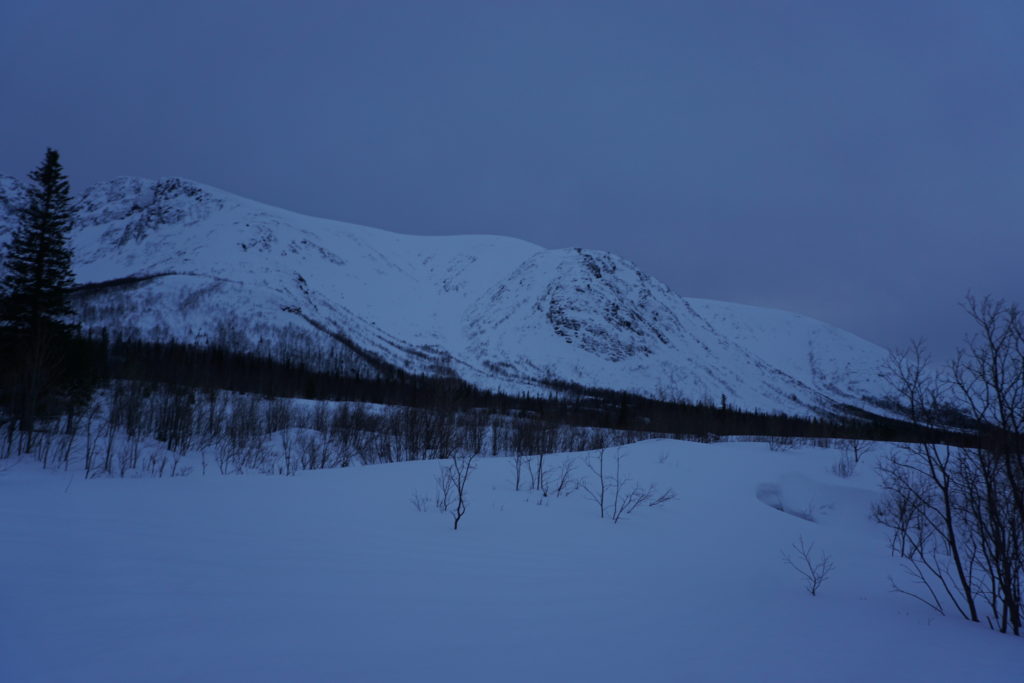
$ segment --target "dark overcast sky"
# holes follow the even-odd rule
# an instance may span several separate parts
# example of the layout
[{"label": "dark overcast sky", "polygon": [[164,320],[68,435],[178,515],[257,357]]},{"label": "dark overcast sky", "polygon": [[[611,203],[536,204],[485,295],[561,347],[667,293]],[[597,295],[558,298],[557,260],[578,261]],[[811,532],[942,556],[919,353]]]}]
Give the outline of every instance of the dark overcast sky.
[{"label": "dark overcast sky", "polygon": [[940,356],[949,351],[967,327],[956,305],[968,289],[1024,302],[1024,5],[1019,0],[803,2],[709,0],[705,2],[442,2],[97,1],[21,2],[5,5],[0,23],[0,173],[20,176],[39,163],[46,145],[58,147],[75,187],[122,175],[183,176],[288,209],[409,233],[493,233],[517,236],[549,247],[578,246],[615,251],[682,294],[777,307],[812,315],[889,346],[927,335]]}]

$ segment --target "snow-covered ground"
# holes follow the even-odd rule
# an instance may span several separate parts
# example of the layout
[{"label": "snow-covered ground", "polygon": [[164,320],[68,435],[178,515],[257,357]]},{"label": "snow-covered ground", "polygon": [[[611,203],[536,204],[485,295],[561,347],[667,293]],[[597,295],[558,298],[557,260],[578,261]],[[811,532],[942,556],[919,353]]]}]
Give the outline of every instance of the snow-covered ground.
[{"label": "snow-covered ground", "polygon": [[[765,444],[723,443],[708,445],[659,440],[624,447],[623,469],[636,481],[674,488],[679,498],[661,507],[643,508],[616,524],[598,517],[596,505],[579,492],[565,498],[513,490],[509,459],[481,459],[469,483],[469,508],[458,532],[441,512],[416,510],[409,500],[415,492],[432,496],[439,464],[428,461],[300,473],[297,477],[239,476],[82,480],[81,474],[44,472],[34,463],[13,464],[0,477],[0,681],[20,681],[747,681],[1021,681],[1024,641],[951,617],[940,617],[924,605],[890,591],[888,575],[900,576],[899,562],[889,556],[885,533],[868,518],[878,485],[868,462],[851,479],[839,479],[828,470],[837,453],[815,448],[772,453]],[[780,553],[801,537],[830,554],[837,569],[815,598],[806,593],[798,575],[781,561]],[[774,509],[764,501],[814,516],[814,522]]]}]

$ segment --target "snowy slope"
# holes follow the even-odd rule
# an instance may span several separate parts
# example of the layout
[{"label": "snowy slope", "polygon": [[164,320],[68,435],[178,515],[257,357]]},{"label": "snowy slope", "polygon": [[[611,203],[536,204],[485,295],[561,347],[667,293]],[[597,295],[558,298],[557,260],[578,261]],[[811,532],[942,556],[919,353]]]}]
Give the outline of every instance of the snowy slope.
[{"label": "snowy slope", "polygon": [[[79,300],[87,325],[154,338],[228,342],[236,346],[274,351],[284,345],[344,349],[353,368],[367,354],[414,372],[453,373],[486,388],[536,391],[552,380],[678,399],[721,401],[744,408],[805,413],[830,400],[855,403],[880,392],[876,371],[885,351],[848,333],[796,314],[711,301],[682,298],[623,259],[607,253],[574,249],[547,250],[520,240],[494,236],[421,237],[404,235],[287,212],[182,179],[119,178],[86,191],[74,235],[77,277],[83,283],[140,278],[111,288],[89,288]],[[17,180],[0,179],[0,223],[19,199]]]},{"label": "snowy slope", "polygon": [[[680,497],[658,508],[643,507],[618,524],[599,518],[595,504],[578,492],[565,499],[512,489],[507,459],[483,458],[468,483],[469,507],[457,533],[444,513],[413,509],[413,491],[432,496],[439,463],[426,461],[300,473],[297,477],[217,476],[164,479],[82,479],[79,461],[68,472],[44,472],[33,462],[0,475],[0,606],[0,680],[23,683],[50,681],[263,681],[628,682],[727,681],[960,683],[1021,681],[1024,641],[950,615],[943,618],[920,602],[890,590],[889,576],[914,588],[889,550],[885,530],[868,518],[879,486],[869,461],[850,479],[838,479],[827,471],[837,454],[820,448],[771,453],[764,444],[652,441],[625,447],[622,468],[640,483],[674,488]],[[779,556],[801,537],[832,557],[836,569],[815,598],[805,592],[800,578]],[[813,512],[814,522],[769,507],[756,494],[768,490],[788,509]]]}]

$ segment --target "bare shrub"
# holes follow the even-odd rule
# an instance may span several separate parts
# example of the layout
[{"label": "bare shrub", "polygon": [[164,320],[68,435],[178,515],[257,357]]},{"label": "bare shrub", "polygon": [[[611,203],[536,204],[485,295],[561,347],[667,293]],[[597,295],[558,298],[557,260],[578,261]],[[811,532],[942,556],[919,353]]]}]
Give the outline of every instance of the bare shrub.
[{"label": "bare shrub", "polygon": [[980,329],[945,370],[931,366],[921,341],[891,357],[888,376],[908,419],[923,429],[942,430],[952,423],[960,426],[957,434],[945,443],[906,443],[878,465],[885,495],[875,509],[875,518],[892,531],[891,548],[900,554],[914,587],[906,589],[894,584],[894,589],[919,599],[943,614],[949,606],[970,621],[980,621],[984,610],[991,628],[1020,635],[1022,627],[1024,572],[1024,325],[1019,310],[1000,301],[967,299],[965,307]]},{"label": "bare shrub", "polygon": [[324,469],[338,467],[348,467],[351,461],[352,451],[339,440],[332,438],[330,434],[325,432],[316,432],[312,434],[301,434],[296,441],[299,453],[299,464],[304,469]]},{"label": "bare shrub", "polygon": [[661,505],[674,500],[678,495],[671,489],[667,489],[660,494],[657,493],[654,484],[644,488],[635,483],[632,488],[618,489],[613,504],[611,515],[613,523],[618,523],[623,516],[631,513],[642,505],[653,507]]},{"label": "bare shrub", "polygon": [[512,456],[510,461],[513,472],[514,491],[520,491],[522,483],[524,466],[527,464],[525,455],[518,453]]},{"label": "bare shrub", "polygon": [[471,451],[455,451],[438,476],[437,508],[451,513],[453,520],[453,529],[457,530],[460,522],[467,509],[467,487],[469,476],[476,467],[474,461],[477,455]]},{"label": "bare shrub", "polygon": [[805,587],[811,596],[815,596],[823,583],[827,580],[834,570],[835,566],[830,556],[823,551],[819,551],[818,556],[814,556],[814,543],[806,544],[801,535],[797,543],[792,544],[793,553],[782,551],[783,562],[792,568],[803,577]]},{"label": "bare shrub", "polygon": [[809,522],[816,523],[816,508],[813,501],[809,501],[802,509],[790,508],[784,508],[783,511],[787,513]]},{"label": "bare shrub", "polygon": [[873,450],[873,443],[867,440],[855,439],[845,439],[837,442],[837,446],[841,453],[849,458],[856,465],[860,463],[866,454]]},{"label": "bare shrub", "polygon": [[845,452],[830,466],[832,473],[841,478],[848,478],[854,475],[858,461]]},{"label": "bare shrub", "polygon": [[606,449],[602,448],[594,455],[587,456],[584,461],[584,465],[594,477],[590,479],[581,479],[579,486],[586,496],[598,506],[600,518],[604,518],[606,509],[605,503],[608,483],[605,473],[605,461]]},{"label": "bare shrub", "polygon": [[296,472],[298,468],[293,455],[295,442],[293,433],[291,429],[285,428],[279,432],[280,436],[281,450],[284,462],[283,473],[286,476],[293,476]]},{"label": "bare shrub", "polygon": [[669,488],[656,497],[654,497],[647,503],[648,507],[655,507],[670,502],[678,497],[673,489]]},{"label": "bare shrub", "polygon": [[452,506],[454,483],[454,477],[450,465],[443,466],[435,478],[435,507],[440,512],[448,512]]},{"label": "bare shrub", "polygon": [[85,419],[85,440],[84,459],[85,477],[87,478],[91,475],[98,447],[98,430],[94,424],[100,413],[100,406],[98,402],[93,401],[86,412]]},{"label": "bare shrub", "polygon": [[431,506],[431,502],[428,496],[423,495],[416,491],[415,490],[410,499],[410,501],[416,510],[420,512],[427,512]]},{"label": "bare shrub", "polygon": [[533,457],[535,465],[529,469],[531,480],[531,489],[541,491],[546,497],[547,493],[545,487],[545,477],[546,471],[544,466],[545,458],[545,453],[542,452]]},{"label": "bare shrub", "polygon": [[276,432],[288,429],[289,427],[293,426],[294,418],[288,401],[280,399],[271,399],[265,403],[263,420],[267,432]]},{"label": "bare shrub", "polygon": [[774,452],[793,450],[797,445],[796,438],[789,436],[769,436],[768,441],[769,449]]},{"label": "bare shrub", "polygon": [[[74,406],[70,405],[64,415],[64,425],[60,432],[57,447],[59,457],[62,463],[65,471],[69,470],[72,450],[77,441],[77,436],[83,422],[86,418],[86,411],[81,412],[74,410]],[[55,427],[59,426],[59,418],[55,423]]]},{"label": "bare shrub", "polygon": [[643,505],[652,507],[664,504],[676,498],[675,492],[670,488],[658,494],[653,484],[646,487],[641,486],[622,471],[622,461],[625,454],[620,451],[616,453],[613,464],[607,462],[606,449],[601,449],[595,454],[587,457],[584,461],[584,465],[593,476],[579,480],[578,486],[586,496],[598,506],[600,518],[608,516],[617,524],[624,516],[630,514]]},{"label": "bare shrub", "polygon": [[329,451],[327,447],[326,441],[321,434],[312,434],[304,433],[299,436],[297,440],[297,445],[299,452],[299,460],[302,469],[311,470],[322,469],[326,468],[329,457]]},{"label": "bare shrub", "polygon": [[261,436],[264,431],[261,418],[260,402],[256,396],[235,396],[231,402],[229,415],[226,421],[225,434],[230,444],[241,449],[248,447],[259,441]]},{"label": "bare shrub", "polygon": [[575,471],[576,462],[574,458],[564,458],[560,465],[555,471],[551,486],[551,491],[556,497],[567,496],[579,488],[579,481],[572,476]]}]

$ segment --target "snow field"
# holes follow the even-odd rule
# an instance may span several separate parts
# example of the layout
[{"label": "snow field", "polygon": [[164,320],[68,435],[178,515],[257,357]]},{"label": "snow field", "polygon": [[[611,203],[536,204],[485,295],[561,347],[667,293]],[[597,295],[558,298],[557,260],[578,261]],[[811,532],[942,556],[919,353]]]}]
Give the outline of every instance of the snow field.
[{"label": "snow field", "polygon": [[[306,472],[290,477],[246,475],[153,479],[81,479],[81,474],[42,472],[35,463],[19,463],[0,475],[0,625],[0,681],[912,681],[1020,681],[1024,642],[950,616],[943,618],[910,598],[890,592],[888,575],[900,578],[899,562],[890,557],[884,530],[868,518],[878,485],[868,461],[848,480],[828,472],[837,452],[810,448],[776,453],[757,443],[702,444],[657,440],[624,447],[623,471],[640,483],[674,488],[679,498],[658,508],[642,508],[618,524],[598,517],[596,505],[578,491],[566,499],[513,490],[509,459],[480,459],[469,483],[469,508],[456,533],[443,513],[417,511],[409,500],[415,492],[433,496],[439,463],[428,461]],[[801,536],[832,556],[837,570],[813,599],[779,555]],[[786,510],[811,511],[813,522],[771,507],[776,501]],[[548,456],[550,465],[586,454]]]}]

